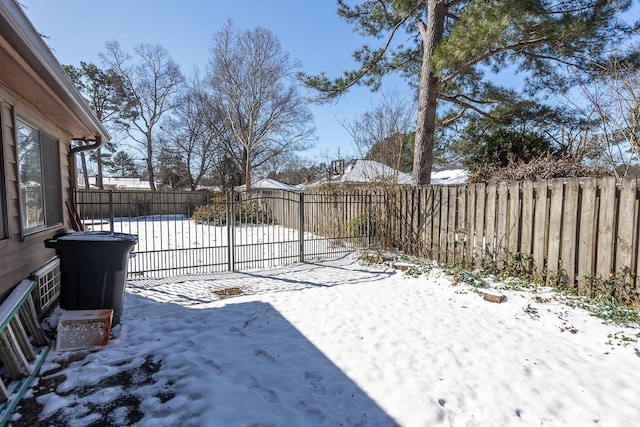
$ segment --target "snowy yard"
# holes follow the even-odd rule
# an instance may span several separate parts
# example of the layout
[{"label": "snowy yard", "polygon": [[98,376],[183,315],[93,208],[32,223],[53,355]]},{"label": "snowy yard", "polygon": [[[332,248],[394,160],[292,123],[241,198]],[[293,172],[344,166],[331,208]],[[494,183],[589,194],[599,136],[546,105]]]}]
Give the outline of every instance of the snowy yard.
[{"label": "snowy yard", "polygon": [[[168,272],[172,274],[185,274],[227,271],[229,263],[229,244],[233,247],[233,261],[236,269],[260,269],[276,267],[296,263],[300,258],[300,233],[296,230],[278,225],[264,224],[241,224],[234,226],[231,234],[226,226],[200,224],[182,215],[158,215],[149,217],[116,218],[113,231],[138,235],[138,242],[133,250],[135,256],[129,261],[128,272],[134,276],[164,277]],[[366,238],[345,237],[332,239],[306,232],[303,237],[304,243],[305,259],[316,257],[349,252],[359,243],[366,243]],[[88,226],[88,231],[109,231],[109,223],[105,221]]]},{"label": "snowy yard", "polygon": [[[237,426],[538,426],[637,426],[640,414],[640,359],[637,354],[639,330],[605,323],[582,309],[572,308],[548,290],[528,291],[502,291],[508,298],[502,305],[484,301],[469,285],[454,285],[437,269],[416,278],[384,265],[365,265],[352,255],[337,260],[308,263],[264,271],[225,273],[158,280],[129,281],[121,325],[115,327],[107,347],[79,352],[51,352],[39,379],[15,413],[12,426],[40,425]],[[221,299],[213,292],[239,287],[243,295]]]}]

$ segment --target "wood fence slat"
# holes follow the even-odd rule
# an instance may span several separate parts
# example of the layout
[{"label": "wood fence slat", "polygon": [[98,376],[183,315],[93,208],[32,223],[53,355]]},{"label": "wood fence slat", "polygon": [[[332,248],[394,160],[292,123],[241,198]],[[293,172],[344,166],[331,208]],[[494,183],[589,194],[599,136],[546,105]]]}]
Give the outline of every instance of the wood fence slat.
[{"label": "wood fence slat", "polygon": [[506,250],[507,244],[507,231],[508,209],[508,182],[501,182],[498,187],[498,200],[497,215],[496,244],[496,253],[498,261],[502,263]]},{"label": "wood fence slat", "polygon": [[589,295],[587,276],[594,275],[594,254],[596,238],[596,223],[595,219],[597,182],[595,178],[585,178],[583,181],[579,211],[578,250],[578,267],[577,271],[578,287],[578,293],[581,295]]},{"label": "wood fence slat", "polygon": [[515,254],[519,252],[520,228],[521,207],[520,200],[520,184],[517,182],[512,182],[508,184],[509,201],[508,206],[507,237],[507,252],[510,254]]},{"label": "wood fence slat", "polygon": [[432,250],[431,246],[432,242],[433,208],[433,189],[429,186],[421,187],[422,195],[421,201],[424,220],[423,234],[424,242],[424,248],[423,257],[431,258]]},{"label": "wood fence slat", "polygon": [[537,272],[542,274],[546,269],[547,239],[548,197],[548,182],[545,180],[536,183],[534,215],[533,248],[533,256]]},{"label": "wood fence slat", "polygon": [[400,188],[396,202],[396,230],[397,230],[396,234],[397,246],[402,249],[404,244],[402,243],[406,241],[406,227],[405,229],[406,221],[406,208],[406,188]]},{"label": "wood fence slat", "polygon": [[534,200],[533,181],[526,181],[522,183],[522,196],[521,207],[522,211],[521,218],[521,232],[519,252],[526,255],[533,255],[533,218]]},{"label": "wood fence slat", "polygon": [[390,233],[389,237],[391,242],[393,242],[393,246],[398,246],[400,243],[399,239],[401,238],[402,232],[399,226],[400,222],[401,212],[401,201],[402,195],[401,188],[398,192],[392,193],[390,195],[392,201],[391,210],[391,226],[389,231]]},{"label": "wood fence slat", "polygon": [[605,279],[609,278],[612,272],[613,260],[615,218],[616,186],[616,181],[614,177],[605,177],[600,180],[600,201],[598,215],[598,246],[596,254],[596,274]]},{"label": "wood fence slat", "polygon": [[634,229],[633,225],[635,217],[636,193],[637,183],[635,177],[628,176],[623,178],[620,189],[620,195],[616,244],[616,251],[615,268],[616,274],[627,269],[632,272],[633,250],[633,234]]},{"label": "wood fence slat", "polygon": [[474,260],[474,266],[479,267],[483,262],[486,251],[485,215],[486,211],[485,210],[486,205],[485,203],[487,192],[485,184],[476,184],[474,187],[474,191],[476,195],[475,219]]},{"label": "wood fence slat", "polygon": [[456,225],[458,203],[457,198],[457,186],[449,186],[448,191],[448,207],[447,230],[447,251],[446,262],[449,264],[455,264],[456,238],[457,223]]},{"label": "wood fence slat", "polygon": [[562,219],[561,265],[565,273],[565,279],[570,288],[575,288],[576,264],[577,234],[577,221],[579,186],[579,182],[577,178],[571,178],[566,180],[564,195],[564,203]]},{"label": "wood fence slat", "polygon": [[432,187],[433,191],[433,218],[432,251],[432,259],[440,261],[440,231],[441,226],[440,221],[441,216],[442,194],[442,187]]},{"label": "wood fence slat", "polygon": [[635,206],[635,215],[633,224],[634,230],[634,241],[633,246],[634,260],[632,266],[632,285],[634,290],[636,294],[640,294],[639,287],[640,289],[640,219],[640,200],[637,199]]},{"label": "wood fence slat", "polygon": [[446,262],[447,246],[447,240],[448,236],[447,233],[449,201],[449,193],[448,188],[442,186],[441,193],[441,202],[440,209],[441,207],[440,222],[440,237],[438,257],[439,262],[444,263]]},{"label": "wood fence slat", "polygon": [[467,202],[466,195],[467,197],[466,186],[460,185],[456,187],[458,196],[457,209],[457,219],[455,232],[457,237],[456,239],[455,256],[455,263],[460,266],[464,265],[465,246],[466,236],[466,204]]},{"label": "wood fence slat", "polygon": [[486,257],[485,262],[491,260],[495,260],[496,250],[495,228],[496,220],[496,193],[497,189],[495,184],[489,184],[486,188],[487,193],[486,198],[485,232],[485,255]]},{"label": "wood fence slat", "polygon": [[475,212],[476,208],[475,185],[472,184],[467,186],[467,198],[466,202],[467,206],[466,227],[466,232],[465,236],[466,240],[465,245],[465,266],[469,268],[473,266],[474,247],[476,230],[475,229]]},{"label": "wood fence slat", "polygon": [[562,226],[562,211],[563,195],[564,179],[553,179],[551,183],[551,195],[550,206],[548,246],[547,265],[548,273],[552,274],[560,269],[561,228]]},{"label": "wood fence slat", "polygon": [[420,247],[422,244],[420,237],[420,222],[419,218],[420,214],[420,193],[417,187],[411,187],[411,192],[413,201],[412,204],[412,235],[413,249],[414,253],[420,253]]}]

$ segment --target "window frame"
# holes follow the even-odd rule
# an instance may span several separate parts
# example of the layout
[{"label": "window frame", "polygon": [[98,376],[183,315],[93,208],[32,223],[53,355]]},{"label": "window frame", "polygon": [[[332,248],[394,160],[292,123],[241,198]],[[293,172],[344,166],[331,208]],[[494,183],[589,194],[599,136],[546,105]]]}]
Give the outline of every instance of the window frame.
[{"label": "window frame", "polygon": [[8,215],[8,208],[5,185],[6,180],[5,176],[6,172],[5,153],[4,126],[4,122],[5,118],[3,117],[4,103],[0,97],[0,241],[3,241],[9,238]]},{"label": "window frame", "polygon": [[[62,185],[60,164],[59,141],[25,118],[19,116],[14,119],[14,135],[17,172],[16,182],[18,187],[19,222],[22,240],[36,233],[63,225],[64,217],[62,209]],[[20,150],[19,133],[22,127],[37,133],[40,159],[39,169],[41,180],[42,208],[43,223],[29,227],[28,221],[25,221],[26,209],[26,202],[22,189],[22,175],[23,163],[20,159]]]}]

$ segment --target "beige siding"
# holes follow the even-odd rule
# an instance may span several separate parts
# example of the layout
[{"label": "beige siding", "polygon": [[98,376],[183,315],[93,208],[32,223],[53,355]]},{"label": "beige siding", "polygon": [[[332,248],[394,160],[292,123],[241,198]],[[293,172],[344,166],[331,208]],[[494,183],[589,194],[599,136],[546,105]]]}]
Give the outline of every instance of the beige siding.
[{"label": "beige siding", "polygon": [[64,199],[68,198],[69,192],[69,178],[68,155],[70,134],[61,129],[37,111],[35,107],[27,104],[14,94],[0,82],[0,99],[2,128],[3,162],[5,177],[6,204],[8,219],[8,238],[0,241],[0,299],[4,298],[8,291],[55,255],[54,251],[44,247],[44,240],[51,237],[62,230],[68,227],[69,221],[67,211],[63,209],[64,225],[56,226],[22,237],[20,221],[19,196],[14,126],[16,117],[22,118],[59,141],[62,194]]}]

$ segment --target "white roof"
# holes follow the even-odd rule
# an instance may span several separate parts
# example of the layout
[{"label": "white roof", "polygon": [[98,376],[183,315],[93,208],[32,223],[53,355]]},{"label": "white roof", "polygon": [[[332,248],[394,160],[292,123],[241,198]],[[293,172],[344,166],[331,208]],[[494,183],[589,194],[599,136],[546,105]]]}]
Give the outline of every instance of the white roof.
[{"label": "white roof", "polygon": [[381,163],[371,160],[365,160],[359,159],[352,162],[347,166],[342,174],[338,175],[334,175],[320,180],[308,185],[309,187],[318,186],[330,183],[341,184],[352,183],[370,183],[374,182],[385,183],[411,184],[411,175],[397,170]]},{"label": "white roof", "polygon": [[[352,162],[347,166],[342,174],[323,178],[306,186],[309,187],[316,187],[331,183],[338,184],[376,183],[412,184],[412,175],[402,172],[376,161],[359,159]],[[431,173],[431,185],[454,184],[462,184],[468,182],[468,171],[464,169],[449,169]]]},{"label": "white roof", "polygon": [[[145,181],[138,178],[125,178],[103,177],[103,185],[106,186],[114,187],[117,189],[127,189],[146,190],[150,190],[150,185],[149,181]],[[90,177],[90,184],[95,186],[96,182],[96,177]]]},{"label": "white roof", "polygon": [[[264,178],[253,181],[252,180],[251,189],[275,190],[296,191],[300,191],[297,187],[284,183],[274,179],[268,178]],[[234,188],[235,191],[245,191],[247,185],[242,185]]]},{"label": "white roof", "polygon": [[446,184],[462,184],[468,182],[468,171],[464,169],[450,169],[431,173],[431,185]]}]

